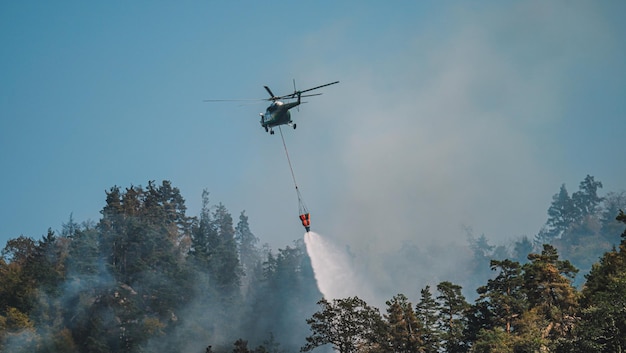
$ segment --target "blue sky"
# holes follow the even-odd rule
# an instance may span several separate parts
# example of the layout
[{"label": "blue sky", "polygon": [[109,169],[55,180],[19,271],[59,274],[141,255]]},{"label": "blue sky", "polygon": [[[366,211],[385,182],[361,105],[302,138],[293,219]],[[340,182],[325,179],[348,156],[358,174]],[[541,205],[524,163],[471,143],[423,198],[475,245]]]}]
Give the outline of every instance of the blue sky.
[{"label": "blue sky", "polygon": [[564,182],[572,193],[588,173],[604,183],[604,191],[626,190],[626,165],[622,159],[626,125],[626,28],[622,16],[626,11],[622,1],[589,2],[583,1],[456,2],[402,1],[314,2],[200,1],[4,2],[0,4],[0,176],[4,188],[0,202],[0,243],[23,234],[37,239],[49,229],[59,230],[72,213],[75,221],[98,220],[110,186],[147,185],[149,180],[169,180],[183,192],[190,215],[198,215],[203,188],[210,191],[212,203],[223,202],[235,218],[245,209],[254,233],[275,248],[289,245],[304,233],[297,218],[297,201],[279,135],[268,136],[259,125],[258,115],[266,106],[201,102],[205,99],[265,97],[264,84],[278,94],[291,93],[293,78],[301,89],[339,80],[340,84],[322,89],[324,95],[310,98],[294,116],[299,129],[284,131],[300,188],[312,214],[313,229],[360,254],[399,247],[405,242],[465,242],[465,227],[502,242],[524,234],[532,237],[542,225],[552,196]]}]

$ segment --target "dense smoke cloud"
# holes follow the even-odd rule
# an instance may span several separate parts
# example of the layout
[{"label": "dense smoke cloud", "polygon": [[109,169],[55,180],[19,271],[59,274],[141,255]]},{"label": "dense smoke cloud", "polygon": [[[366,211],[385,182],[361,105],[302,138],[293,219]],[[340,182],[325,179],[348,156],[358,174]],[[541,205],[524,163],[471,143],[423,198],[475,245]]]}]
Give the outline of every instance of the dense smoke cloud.
[{"label": "dense smoke cloud", "polygon": [[[555,140],[551,135],[567,122],[567,105],[571,103],[571,77],[581,64],[597,64],[611,55],[616,38],[608,36],[600,10],[581,5],[566,6],[532,2],[483,8],[454,7],[441,19],[450,24],[443,32],[410,32],[403,38],[386,39],[384,27],[379,36],[368,40],[369,54],[366,61],[361,52],[336,58],[336,66],[317,67],[314,63],[339,50],[357,29],[343,23],[304,39],[301,47],[309,60],[297,65],[313,68],[306,80],[314,83],[317,76],[342,80],[324,103],[307,106],[307,115],[316,119],[301,151],[316,151],[308,160],[305,186],[330,192],[314,196],[316,204],[325,206],[314,215],[314,220],[323,219],[322,232],[339,244],[348,245],[363,270],[388,298],[395,291],[408,291],[410,295],[428,282],[462,275],[465,261],[471,257],[466,248],[468,227],[503,245],[522,235],[533,237],[545,221],[547,206],[558,185],[572,176],[565,174],[568,165],[562,149],[571,142]],[[412,265],[412,279],[397,274],[395,264]],[[399,249],[411,253],[398,257]]]}]

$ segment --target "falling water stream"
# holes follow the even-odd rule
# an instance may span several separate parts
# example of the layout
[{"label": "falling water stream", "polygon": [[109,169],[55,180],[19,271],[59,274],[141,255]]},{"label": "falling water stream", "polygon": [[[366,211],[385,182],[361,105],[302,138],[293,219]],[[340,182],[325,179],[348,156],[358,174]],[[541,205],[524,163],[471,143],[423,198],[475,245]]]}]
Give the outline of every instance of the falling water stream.
[{"label": "falling water stream", "polygon": [[318,287],[323,296],[328,300],[345,298],[351,296],[360,295],[358,281],[350,263],[349,258],[346,252],[340,250],[336,246],[320,235],[314,232],[307,232],[304,237],[306,248],[311,261]]}]

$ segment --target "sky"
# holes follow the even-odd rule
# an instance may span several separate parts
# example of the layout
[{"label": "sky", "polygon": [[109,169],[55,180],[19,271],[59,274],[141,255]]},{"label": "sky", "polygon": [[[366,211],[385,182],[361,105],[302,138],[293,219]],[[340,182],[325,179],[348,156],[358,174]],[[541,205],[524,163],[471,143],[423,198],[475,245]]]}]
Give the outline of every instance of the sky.
[{"label": "sky", "polygon": [[[588,173],[605,185],[601,192],[626,190],[626,163],[622,160],[626,122],[626,30],[624,1],[550,1],[400,1],[392,3],[376,1],[257,2],[197,1],[17,2],[5,1],[0,6],[0,179],[4,188],[0,200],[0,243],[22,235],[38,239],[50,228],[58,232],[68,220],[97,222],[110,187],[146,186],[150,181],[168,180],[182,192],[190,217],[199,215],[202,191],[209,191],[212,204],[223,203],[236,219],[244,209],[254,234],[275,249],[290,245],[304,233],[298,219],[298,203],[279,133],[271,136],[260,127],[259,116],[266,104],[208,103],[204,99],[266,98],[265,84],[277,94],[292,93],[294,80],[300,90],[339,80],[339,84],[320,89],[321,96],[311,97],[292,115],[299,128],[283,130],[299,188],[311,214],[312,229],[360,257],[369,258],[412,244],[461,245],[467,242],[467,230],[498,242],[536,234],[546,220],[546,211],[562,183],[573,193]],[[383,260],[369,265],[383,268]]]}]

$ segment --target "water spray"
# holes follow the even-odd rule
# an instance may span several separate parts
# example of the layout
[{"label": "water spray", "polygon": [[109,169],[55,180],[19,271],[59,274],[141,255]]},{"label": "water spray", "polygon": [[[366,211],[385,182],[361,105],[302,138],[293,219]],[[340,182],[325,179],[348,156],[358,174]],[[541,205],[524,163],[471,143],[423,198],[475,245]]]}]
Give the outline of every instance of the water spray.
[{"label": "water spray", "polygon": [[318,288],[326,300],[339,299],[357,295],[362,296],[368,296],[370,292],[367,284],[363,282],[354,270],[349,256],[345,251],[341,251],[338,247],[331,242],[315,232],[307,232],[304,237],[307,252],[310,258]]}]

